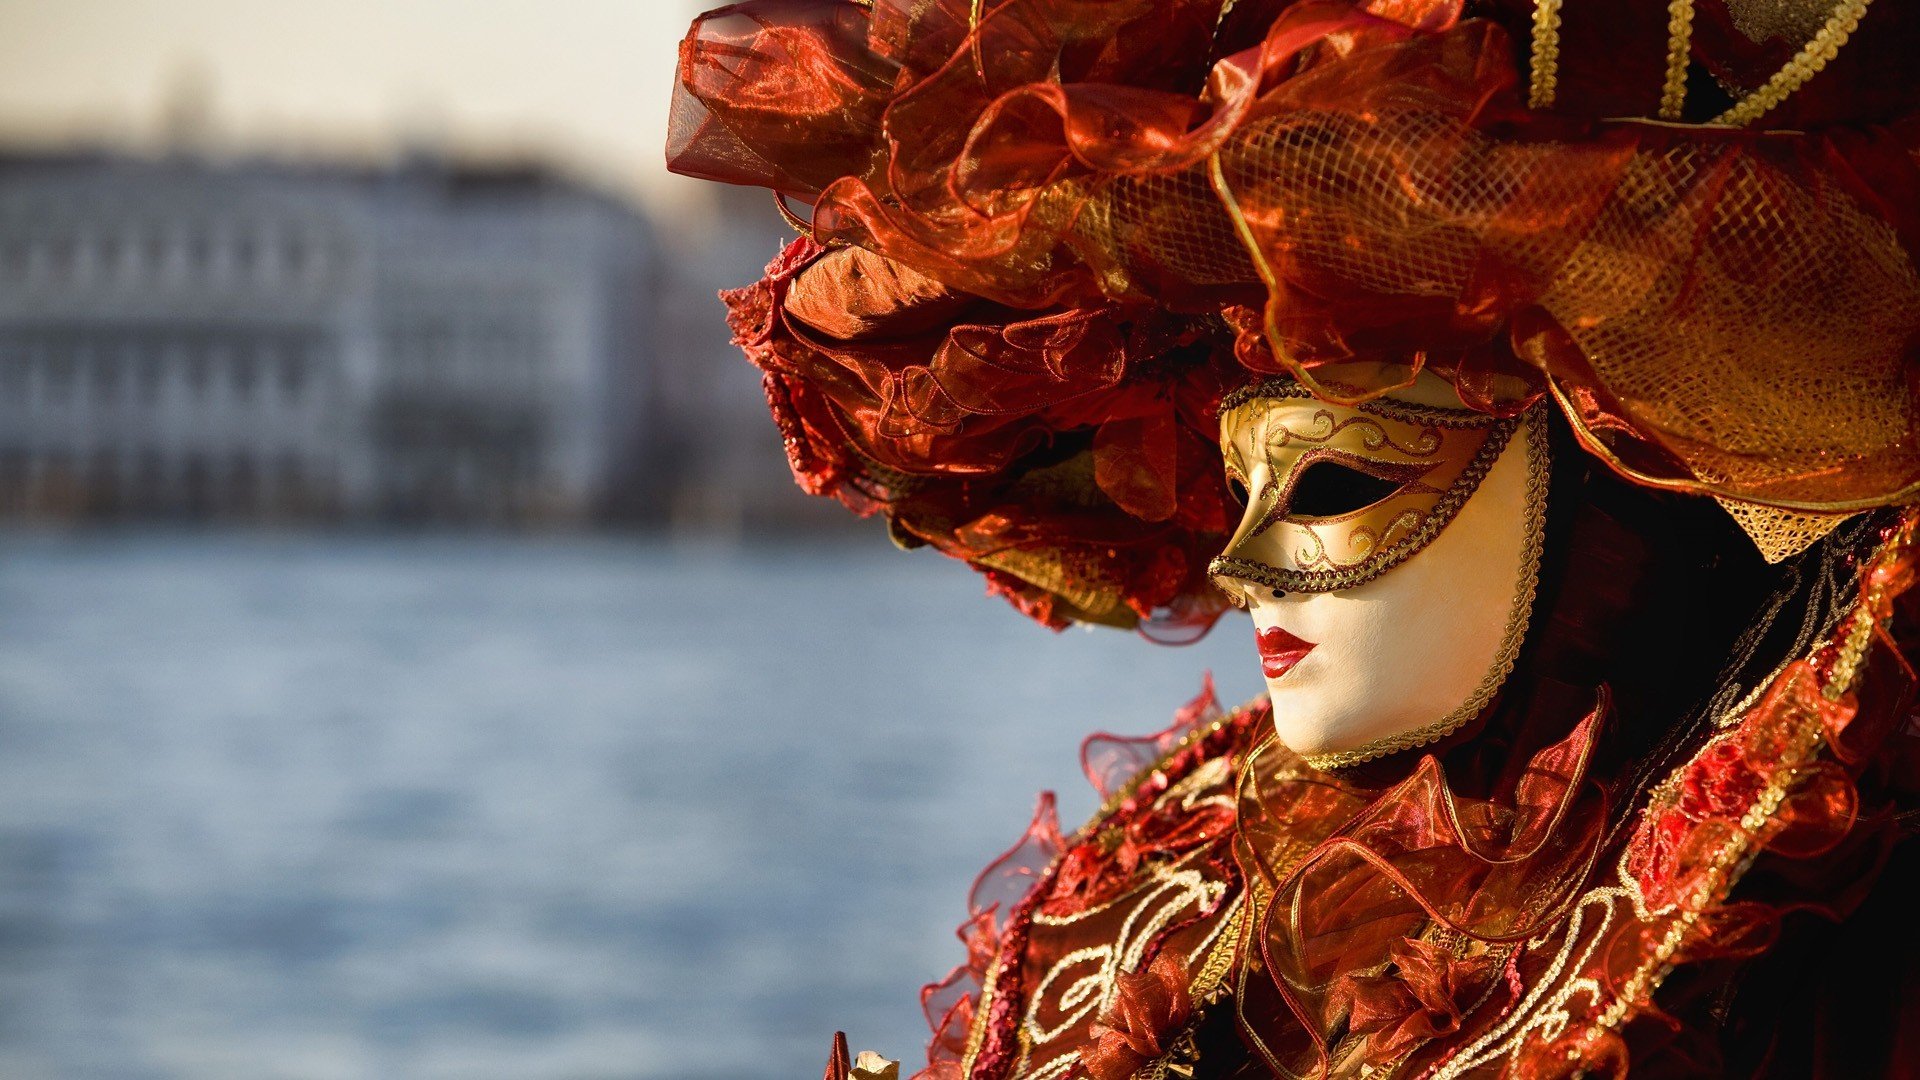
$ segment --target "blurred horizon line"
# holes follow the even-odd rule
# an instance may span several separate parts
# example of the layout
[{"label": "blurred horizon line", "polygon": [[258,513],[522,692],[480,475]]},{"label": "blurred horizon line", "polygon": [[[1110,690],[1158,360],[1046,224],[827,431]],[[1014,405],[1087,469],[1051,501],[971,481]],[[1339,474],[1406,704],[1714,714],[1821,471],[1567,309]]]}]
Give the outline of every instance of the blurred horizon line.
[{"label": "blurred horizon line", "polygon": [[66,125],[21,123],[19,118],[0,116],[0,156],[85,159],[122,158],[151,164],[186,159],[217,167],[242,167],[252,164],[291,168],[334,168],[375,172],[400,168],[411,162],[428,161],[458,168],[497,169],[532,168],[614,199],[653,218],[655,225],[672,232],[680,212],[703,210],[705,183],[650,185],[625,171],[545,136],[510,134],[439,133],[431,137],[398,138],[350,132],[344,125],[334,132],[285,132],[276,136],[215,134],[203,142],[179,142],[161,136]]}]

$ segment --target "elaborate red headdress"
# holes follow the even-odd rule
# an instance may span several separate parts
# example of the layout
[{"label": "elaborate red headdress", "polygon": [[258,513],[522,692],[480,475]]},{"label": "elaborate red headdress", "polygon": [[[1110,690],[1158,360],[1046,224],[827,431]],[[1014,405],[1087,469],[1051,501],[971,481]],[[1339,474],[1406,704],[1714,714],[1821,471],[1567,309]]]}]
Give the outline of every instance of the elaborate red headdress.
[{"label": "elaborate red headdress", "polygon": [[1908,76],[1917,16],[1901,5],[1843,0],[1834,8],[1719,0],[1648,4],[1507,0],[752,0],[705,15],[684,44],[669,158],[677,172],[770,189],[812,206],[812,223],[758,285],[728,295],[737,340],[760,367],[801,485],[890,520],[896,539],[964,558],[1040,621],[1202,627],[1222,608],[1203,571],[1230,525],[1211,412],[1221,393],[1256,373],[1287,373],[1329,399],[1384,394],[1426,367],[1451,379],[1467,405],[1504,413],[1551,394],[1587,449],[1638,483],[1718,495],[1750,526],[1816,532],[1845,512],[1911,501],[1920,490],[1919,404],[1910,361],[1920,329],[1918,85]]}]

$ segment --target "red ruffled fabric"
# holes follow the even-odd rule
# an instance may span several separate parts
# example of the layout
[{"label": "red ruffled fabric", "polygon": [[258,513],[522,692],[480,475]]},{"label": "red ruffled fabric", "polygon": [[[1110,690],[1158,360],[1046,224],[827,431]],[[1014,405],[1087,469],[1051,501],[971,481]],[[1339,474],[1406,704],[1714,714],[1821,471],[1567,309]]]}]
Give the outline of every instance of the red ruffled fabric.
[{"label": "red ruffled fabric", "polygon": [[[957,1080],[970,1035],[976,1024],[980,995],[990,966],[1007,953],[1024,950],[1029,917],[1046,885],[1055,875],[1051,868],[1064,848],[1052,793],[1043,794],[1031,823],[1020,839],[977,878],[968,900],[969,917],[957,931],[967,951],[967,960],[942,979],[921,989],[922,1008],[932,1031],[926,1067],[913,1075],[913,1080]],[[989,1017],[990,1027],[1002,1027],[1014,1021],[1010,1014]],[[996,1009],[1006,1014],[1006,999],[996,1001]]]},{"label": "red ruffled fabric", "polygon": [[1175,953],[1163,951],[1145,970],[1119,976],[1115,1004],[1092,1025],[1094,1044],[1081,1054],[1080,1064],[1092,1080],[1130,1080],[1140,1069],[1166,1055],[1194,1013],[1189,990],[1190,973]]},{"label": "red ruffled fabric", "polygon": [[1342,975],[1333,996],[1348,1009],[1349,1030],[1364,1037],[1362,1056],[1367,1063],[1381,1068],[1427,1041],[1459,1031],[1464,1013],[1475,1005],[1495,972],[1492,959],[1485,955],[1462,957],[1432,943],[1418,938],[1402,938],[1386,955],[1391,970],[1381,975]]},{"label": "red ruffled fabric", "polygon": [[[1857,609],[1878,634],[1856,689],[1828,698],[1842,646],[1786,667],[1752,705],[1657,771],[1608,756],[1612,703],[1555,683],[1510,688],[1500,734],[1365,769],[1320,773],[1273,744],[1265,702],[1223,716],[1207,691],[1163,733],[1137,739],[1089,738],[1082,762],[1107,806],[1083,830],[1062,838],[1047,802],[1022,842],[983,877],[972,901],[968,963],[930,996],[936,1032],[927,1079],[953,1077],[973,1024],[980,1041],[970,1078],[989,1080],[1074,1051],[1094,1076],[1125,1076],[1192,1036],[1198,1005],[1186,991],[1229,906],[1257,897],[1259,918],[1239,937],[1233,1016],[1243,1051],[1278,1075],[1326,1075],[1341,1032],[1357,1036],[1359,1059],[1419,1075],[1460,1053],[1556,984],[1587,986],[1553,1007],[1569,1013],[1498,1055],[1503,1073],[1528,1080],[1678,1068],[1725,1074],[1717,1051],[1732,963],[1769,954],[1790,916],[1846,917],[1868,895],[1901,828],[1892,813],[1920,790],[1910,718],[1916,678],[1901,649],[1916,633],[1912,535],[1920,516],[1911,514],[1882,534],[1891,554],[1871,564]],[[1110,1007],[1073,1020],[1064,978],[1038,999],[1062,959],[1126,939],[1128,925],[1154,916],[1151,884],[1173,866],[1223,886],[1207,903],[1178,909],[1143,946],[1144,964],[1115,985]],[[1711,1014],[1665,1013],[1649,996],[1673,965],[1709,972],[1703,988],[1662,995],[1669,1008],[1706,996]],[[1045,1046],[1022,1041],[1019,1026],[1029,1014],[1047,1017]],[[1823,1050],[1829,1064],[1872,1059],[1873,1045]],[[976,1017],[978,991],[996,973],[989,1015]],[[1489,738],[1504,740],[1508,754],[1464,753]]]},{"label": "red ruffled fabric", "polygon": [[[967,961],[922,994],[933,1035],[926,1065],[912,1080],[951,1080],[958,1077],[969,1034],[978,1022],[983,1037],[972,1076],[1001,1076],[1020,1052],[1016,1032],[1025,987],[1022,960],[1029,951],[1035,913],[1063,915],[1084,911],[1108,898],[1134,877],[1140,862],[1123,872],[1094,828],[1063,838],[1049,792],[1022,837],[980,875],[969,898],[969,916],[959,932],[968,949]],[[1222,713],[1210,680],[1165,730],[1145,737],[1093,736],[1083,747],[1083,764],[1100,797],[1111,801],[1110,821],[1124,822],[1138,844],[1151,845],[1150,836],[1162,836],[1168,847],[1138,849],[1138,856],[1157,858],[1211,843],[1225,852],[1231,819],[1209,818],[1219,828],[1205,836],[1183,825],[1174,813],[1145,813],[1172,783],[1244,737],[1268,713],[1255,707],[1229,718]],[[1173,1017],[1192,1008],[1169,988],[1170,959],[1157,976],[1137,980],[1126,1004],[1104,1019],[1108,1064],[1116,1070],[1128,1054],[1173,1032]],[[977,1020],[979,998],[991,967],[1000,968],[990,1015]],[[1230,857],[1212,862],[1215,873],[1228,873]],[[1156,765],[1151,771],[1127,770],[1127,761]],[[1142,817],[1158,819],[1161,827],[1142,825]]]},{"label": "red ruffled fabric", "polygon": [[[1482,795],[1467,795],[1433,755],[1423,756],[1405,777],[1381,789],[1352,778],[1292,768],[1275,779],[1248,778],[1234,845],[1244,879],[1269,895],[1254,941],[1264,976],[1241,996],[1242,1037],[1260,1058],[1296,1074],[1325,1075],[1332,1067],[1330,1040],[1343,1024],[1364,1036],[1364,1058],[1382,1064],[1460,1030],[1464,1015],[1498,1009],[1502,995],[1514,992],[1509,948],[1560,922],[1593,876],[1608,815],[1606,794],[1587,769],[1608,710],[1604,699],[1578,723],[1542,713],[1531,722],[1550,729],[1559,718],[1564,735],[1513,766]],[[1430,925],[1451,936],[1462,952],[1421,937]]]},{"label": "red ruffled fabric", "polygon": [[[1664,56],[1665,20],[1625,19],[1606,32],[1584,12],[1567,15],[1567,70],[1556,112],[1527,110],[1516,39],[1531,33],[1529,6],[1492,5],[1493,19],[1462,19],[1458,0],[1246,0],[1221,19],[1222,0],[872,0],[754,0],[703,16],[684,45],[669,158],[682,173],[768,188],[813,205],[812,240],[848,251],[793,250],[767,281],[730,299],[807,484],[894,520],[897,536],[963,557],[1037,619],[1203,626],[1217,610],[1195,568],[1215,548],[1223,491],[1205,460],[1213,391],[1258,373],[1288,372],[1332,399],[1385,393],[1424,366],[1450,377],[1470,406],[1514,411],[1551,390],[1588,448],[1632,479],[1787,508],[1834,511],[1897,503],[1920,491],[1920,387],[1909,373],[1920,326],[1920,281],[1908,253],[1920,238],[1920,128],[1885,33],[1911,46],[1914,20],[1875,4],[1853,44],[1774,119],[1828,126],[1761,133],[1615,122],[1589,37],[1622,54]],[[1738,86],[1780,49],[1733,42],[1720,0],[1701,0],[1699,60]],[[1862,128],[1841,127],[1847,85],[1861,86]]]},{"label": "red ruffled fabric", "polygon": [[1218,466],[1211,416],[1229,381],[1192,319],[1108,303],[1034,315],[967,297],[854,248],[829,252],[802,238],[787,249],[754,286],[726,294],[736,341],[766,373],[766,390],[797,482],[810,493],[834,496],[859,514],[884,513],[901,543],[932,546],[987,573],[991,586],[1047,626],[1064,627],[1071,618],[1127,627],[1143,624],[1171,635],[1208,625],[1226,606],[1205,575],[1205,564],[1234,516]]}]

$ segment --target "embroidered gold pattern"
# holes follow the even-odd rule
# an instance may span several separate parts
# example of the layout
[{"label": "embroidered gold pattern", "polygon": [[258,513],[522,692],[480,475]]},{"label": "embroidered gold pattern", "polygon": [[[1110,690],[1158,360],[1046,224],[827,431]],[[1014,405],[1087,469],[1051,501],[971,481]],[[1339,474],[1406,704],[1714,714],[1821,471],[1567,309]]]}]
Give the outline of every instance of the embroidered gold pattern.
[{"label": "embroidered gold pattern", "polygon": [[[1203,912],[1219,903],[1229,888],[1228,882],[1208,878],[1202,871],[1177,865],[1152,868],[1149,889],[1127,915],[1115,940],[1066,953],[1049,968],[1029,997],[1020,1032],[1022,1046],[1038,1049],[1053,1043],[1086,1019],[1112,1007],[1121,975],[1141,969],[1147,949],[1169,925],[1186,915]],[[1021,1080],[1039,1080],[1064,1062],[1077,1063],[1081,1049],[1074,1045],[1058,1055],[1028,1061],[1014,1075]]]},{"label": "embroidered gold pattern", "polygon": [[1239,940],[1247,914],[1244,892],[1231,903],[1224,919],[1194,957],[1200,963],[1189,987],[1190,997],[1197,1007],[1210,1003],[1222,994],[1237,955]]},{"label": "embroidered gold pattern", "polygon": [[[1155,810],[1162,811],[1171,804],[1184,813],[1191,813],[1209,805],[1232,809],[1234,804],[1230,793],[1212,790],[1223,787],[1231,780],[1231,766],[1225,755],[1206,761],[1185,778],[1171,787],[1155,801]],[[1050,915],[1043,911],[1037,912],[1032,917],[1033,925],[1059,927],[1071,925],[1109,910],[1125,902],[1151,886],[1151,881],[1143,883],[1105,902],[1063,915]],[[1188,857],[1183,857],[1174,866],[1184,865]],[[1104,839],[1107,833],[1095,834]]]},{"label": "embroidered gold pattern", "polygon": [[[1708,908],[1724,899],[1756,857],[1755,840],[1819,752],[1824,728],[1818,715],[1800,716],[1793,736],[1768,784],[1756,795],[1692,892],[1661,908],[1650,907],[1627,863],[1625,850],[1614,867],[1614,883],[1588,890],[1558,932],[1528,941],[1528,948],[1541,949],[1557,938],[1562,942],[1545,972],[1510,1015],[1486,1035],[1463,1048],[1433,1073],[1433,1080],[1453,1080],[1518,1051],[1530,1038],[1558,1039],[1584,1013],[1590,1038],[1618,1027],[1637,1011],[1648,1006]],[[1867,571],[1864,594],[1837,631],[1841,644],[1828,674],[1820,681],[1819,692],[1832,701],[1852,690],[1879,620],[1887,616],[1891,601],[1874,568],[1893,565],[1914,542],[1920,511],[1909,509]],[[1605,942],[1614,920],[1629,914],[1640,921],[1669,920],[1648,956],[1617,991],[1589,977],[1571,977],[1586,967]],[[1690,761],[1677,766],[1649,795],[1652,807],[1672,798]],[[1819,656],[1828,648],[1824,639],[1806,652],[1806,660]],[[1699,752],[1704,753],[1731,732],[1724,731]],[[1590,934],[1585,929],[1590,914],[1598,923]]]},{"label": "embroidered gold pattern", "polygon": [[[1571,1019],[1569,1004],[1579,994],[1597,997],[1603,990],[1590,979],[1562,979],[1565,974],[1583,969],[1602,945],[1618,913],[1617,901],[1627,897],[1627,889],[1616,886],[1591,889],[1567,918],[1561,931],[1565,944],[1520,1004],[1488,1033],[1462,1049],[1433,1072],[1431,1080],[1455,1080],[1512,1053],[1536,1033],[1549,1035],[1564,1029]],[[1598,924],[1590,935],[1584,929],[1591,912],[1597,917]],[[1539,948],[1549,943],[1546,937],[1527,942],[1529,948]]]},{"label": "embroidered gold pattern", "polygon": [[[1060,1057],[1037,1061],[1026,1059],[1046,1038],[1072,1026],[1072,1022],[1042,1016],[1042,1002],[1059,988],[1057,1004],[1071,1009],[1075,1021],[1109,1003],[1118,975],[1137,968],[1144,948],[1168,922],[1196,904],[1202,909],[1220,904],[1230,887],[1226,882],[1210,880],[1187,865],[1202,852],[1193,852],[1151,872],[1149,880],[1095,910],[1106,911],[1133,898],[1137,903],[1116,943],[1077,951],[1057,961],[1031,996],[1018,1033],[1024,1059],[1014,1073],[1015,1080],[1061,1080],[1078,1064],[1078,1047]],[[1137,772],[1069,839],[1069,846],[1093,835],[1147,779],[1178,755],[1247,716],[1244,705],[1187,733],[1153,764]],[[1188,811],[1219,800],[1234,801],[1234,786],[1223,792],[1210,790],[1210,785],[1237,785],[1228,754],[1204,763],[1157,798],[1156,806],[1176,805]],[[970,1076],[983,1044],[1003,968],[997,960],[986,970],[961,1065],[961,1074]],[[1206,941],[1225,947],[1228,966],[1234,960],[1234,933],[1217,929]],[[1033,915],[1034,925],[1062,926],[1094,913],[1090,911],[1071,916]],[[1223,925],[1233,917],[1234,907],[1223,907],[1219,917]],[[1065,970],[1073,965],[1094,965],[1096,969],[1078,973]],[[1220,962],[1210,954],[1208,964]]]},{"label": "embroidered gold pattern", "polygon": [[[1114,941],[1073,951],[1059,959],[1042,978],[1030,998],[1020,1033],[1023,1045],[1037,1047],[1054,1041],[1085,1019],[1112,1006],[1120,975],[1141,969],[1147,948],[1184,913],[1204,911],[1219,904],[1230,886],[1186,865],[1203,853],[1193,852],[1167,866],[1151,868],[1149,880],[1120,899],[1068,917],[1034,917],[1035,925],[1066,925],[1131,899],[1132,904]],[[1233,779],[1227,757],[1210,760],[1160,796],[1155,803],[1156,811],[1173,807],[1190,812],[1207,803],[1233,803],[1228,784]],[[1064,1061],[1078,1062],[1077,1048],[1060,1057],[1028,1064],[1032,1071],[1018,1073],[1025,1080],[1047,1076]]]},{"label": "embroidered gold pattern", "polygon": [[1160,931],[1189,909],[1203,910],[1224,895],[1226,883],[1209,880],[1196,869],[1153,868],[1151,892],[1126,916],[1116,940],[1068,952],[1043,975],[1031,996],[1023,1023],[1024,1037],[1035,1045],[1052,1041],[1084,1019],[1113,1005],[1120,975],[1139,970],[1146,950]]}]

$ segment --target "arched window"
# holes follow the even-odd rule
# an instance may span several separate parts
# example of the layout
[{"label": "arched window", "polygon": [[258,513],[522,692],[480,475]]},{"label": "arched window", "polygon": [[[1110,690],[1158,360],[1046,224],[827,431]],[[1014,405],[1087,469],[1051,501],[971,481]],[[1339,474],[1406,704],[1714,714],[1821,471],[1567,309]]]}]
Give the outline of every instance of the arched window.
[{"label": "arched window", "polygon": [[50,278],[55,281],[66,282],[73,280],[76,273],[78,246],[76,239],[70,235],[62,235],[49,240],[47,248],[47,265]]},{"label": "arched window", "polygon": [[244,341],[233,346],[231,360],[232,382],[236,399],[249,402],[253,397],[259,378],[260,357],[253,343]]},{"label": "arched window", "polygon": [[298,404],[303,396],[308,379],[308,358],[309,348],[305,343],[295,340],[278,351],[278,375],[281,394],[288,404]]},{"label": "arched window", "polygon": [[121,351],[105,342],[90,350],[89,363],[94,395],[101,403],[110,403],[118,399],[124,376],[124,360]]},{"label": "arched window", "polygon": [[140,243],[141,259],[144,272],[151,276],[159,276],[165,271],[169,262],[170,248],[168,236],[164,230],[156,227],[145,233]]},{"label": "arched window", "polygon": [[211,275],[214,256],[214,244],[211,236],[202,227],[196,229],[190,236],[187,242],[187,259],[189,272],[194,278],[204,279]]},{"label": "arched window", "polygon": [[186,382],[191,395],[197,400],[204,399],[211,379],[211,360],[207,346],[199,342],[191,342],[184,345]]},{"label": "arched window", "polygon": [[71,398],[76,374],[76,360],[73,347],[69,342],[51,342],[45,353],[45,378],[43,383],[48,400],[54,402],[66,402]]}]

